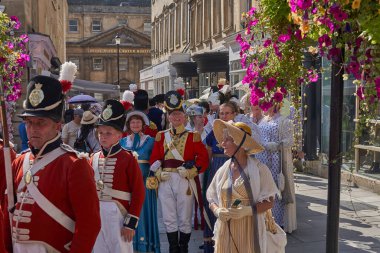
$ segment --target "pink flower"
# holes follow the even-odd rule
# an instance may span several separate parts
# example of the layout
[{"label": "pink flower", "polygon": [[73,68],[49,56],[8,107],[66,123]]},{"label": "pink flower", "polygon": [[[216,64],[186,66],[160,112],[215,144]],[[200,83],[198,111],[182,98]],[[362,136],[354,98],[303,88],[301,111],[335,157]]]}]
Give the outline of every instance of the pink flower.
[{"label": "pink flower", "polygon": [[340,58],[341,53],[341,49],[334,47],[330,49],[329,49],[327,57],[329,60],[334,59],[332,60],[337,60],[338,58],[339,56]]},{"label": "pink flower", "polygon": [[374,79],[376,89],[380,89],[380,76],[379,76],[375,78],[375,81]]},{"label": "pink flower", "polygon": [[242,51],[246,51],[250,48],[250,44],[249,43],[244,41],[245,42],[241,42],[240,44],[241,48]]},{"label": "pink flower", "polygon": [[280,59],[282,59],[282,54],[278,48],[277,44],[275,43],[273,43],[273,47],[275,55],[278,55],[276,56]]},{"label": "pink flower", "polygon": [[278,41],[284,43],[290,40],[290,35],[288,34],[282,34],[278,37]]},{"label": "pink flower", "polygon": [[324,47],[328,47],[331,46],[332,42],[330,37],[326,34],[323,35],[318,38],[319,46],[320,48]]},{"label": "pink flower", "polygon": [[259,98],[253,93],[251,93],[250,99],[251,105],[256,106],[259,104]]},{"label": "pink flower", "polygon": [[238,34],[235,39],[238,43],[239,42],[240,45],[243,41],[241,34]]},{"label": "pink flower", "polygon": [[265,40],[263,44],[264,48],[266,48],[270,46],[272,42],[270,39],[266,39],[268,40]]},{"label": "pink flower", "polygon": [[27,34],[23,34],[19,36],[21,37],[19,38],[23,41],[21,42],[27,43],[29,40],[29,38]]},{"label": "pink flower", "polygon": [[297,29],[294,33],[294,38],[295,36],[297,40],[302,40],[303,38],[302,39],[302,34],[300,29]]},{"label": "pink flower", "polygon": [[273,105],[273,104],[274,103],[265,101],[260,104],[260,108],[265,112],[269,110]]},{"label": "pink flower", "polygon": [[277,80],[274,78],[272,77],[268,79],[266,86],[268,91],[273,89],[276,85],[277,84]]},{"label": "pink flower", "polygon": [[297,0],[297,7],[303,10],[305,10],[311,7],[312,5],[312,0]]},{"label": "pink flower", "polygon": [[257,8],[253,7],[248,11],[247,15],[248,13],[249,16],[253,16],[255,13],[256,9]]},{"label": "pink flower", "polygon": [[274,93],[273,99],[277,102],[281,102],[283,99],[283,94],[281,92],[277,91]]},{"label": "pink flower", "polygon": [[6,43],[8,48],[10,49],[14,49],[14,44],[13,43],[8,41],[7,43]]},{"label": "pink flower", "polygon": [[318,80],[318,74],[311,71],[309,71],[309,75],[308,77],[310,82],[317,82]]},{"label": "pink flower", "polygon": [[18,30],[20,28],[21,24],[19,21],[20,20],[16,17],[18,16],[12,16],[10,17],[11,21],[12,21],[16,24],[14,24],[14,29]]},{"label": "pink flower", "polygon": [[246,62],[247,56],[245,53],[242,57],[240,63],[241,61],[241,64],[242,68],[246,68]]},{"label": "pink flower", "polygon": [[352,60],[349,64],[347,68],[347,72],[352,74],[357,78],[359,79],[360,77],[359,71],[360,69],[360,65],[356,60]]},{"label": "pink flower", "polygon": [[361,100],[365,99],[364,98],[364,88],[363,86],[359,86],[356,92],[356,94],[359,98]]},{"label": "pink flower", "polygon": [[348,18],[348,14],[341,9],[339,5],[335,4],[333,4],[330,8],[330,13],[333,14],[334,18],[338,21],[341,22]]},{"label": "pink flower", "polygon": [[254,87],[252,90],[252,94],[254,94],[259,98],[263,98],[265,95],[265,93],[259,88],[255,86]]},{"label": "pink flower", "polygon": [[285,95],[287,94],[287,91],[285,87],[280,87],[280,92]]}]

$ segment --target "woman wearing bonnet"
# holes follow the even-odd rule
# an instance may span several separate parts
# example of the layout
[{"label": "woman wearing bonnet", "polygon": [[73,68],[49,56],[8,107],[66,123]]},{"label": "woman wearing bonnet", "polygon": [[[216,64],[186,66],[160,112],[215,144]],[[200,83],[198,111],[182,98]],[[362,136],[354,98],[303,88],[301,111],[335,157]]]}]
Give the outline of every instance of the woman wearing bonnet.
[{"label": "woman wearing bonnet", "polygon": [[[150,169],[149,160],[154,144],[154,138],[142,133],[144,125],[149,125],[149,120],[146,115],[142,112],[134,110],[127,113],[126,125],[128,136],[120,140],[120,145],[124,148],[134,153],[135,155],[142,173],[144,185],[149,174]],[[138,226],[133,241],[133,247],[136,252],[149,252],[160,253],[160,247],[157,212],[157,202],[156,191],[146,188],[145,199],[141,213]]]},{"label": "woman wearing bonnet", "polygon": [[[213,129],[216,138],[224,150],[224,154],[230,157],[216,173],[207,191],[207,199],[210,204],[210,208],[218,219],[214,228],[215,253],[241,253],[246,252],[265,253],[284,252],[286,243],[286,235],[279,226],[275,224],[271,215],[270,210],[272,208],[275,195],[279,193],[271,174],[268,168],[251,155],[262,151],[263,147],[256,142],[251,136],[251,129],[245,124],[240,122],[236,123],[231,123],[220,120],[215,120]],[[273,235],[278,237],[273,240]]]}]

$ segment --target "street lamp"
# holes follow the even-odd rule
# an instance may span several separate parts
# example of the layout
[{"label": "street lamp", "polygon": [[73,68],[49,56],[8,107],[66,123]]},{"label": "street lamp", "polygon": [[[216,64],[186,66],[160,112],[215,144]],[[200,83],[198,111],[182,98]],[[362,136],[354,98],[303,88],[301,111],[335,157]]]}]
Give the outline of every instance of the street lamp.
[{"label": "street lamp", "polygon": [[119,50],[121,39],[118,33],[115,37],[115,43],[117,46],[117,84],[120,85],[120,75],[119,60]]}]

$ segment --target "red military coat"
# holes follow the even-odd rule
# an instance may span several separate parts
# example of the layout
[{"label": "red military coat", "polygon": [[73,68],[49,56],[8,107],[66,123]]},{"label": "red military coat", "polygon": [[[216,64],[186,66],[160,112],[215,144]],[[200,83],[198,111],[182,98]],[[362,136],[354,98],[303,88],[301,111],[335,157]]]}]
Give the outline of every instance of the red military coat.
[{"label": "red military coat", "polygon": [[0,253],[5,253],[7,252],[5,248],[4,235],[4,233],[3,228],[4,230],[3,222],[4,224],[3,217],[3,213],[1,205],[0,207]]},{"label": "red military coat", "polygon": [[[183,125],[176,129],[176,136],[181,139],[176,141],[176,148],[184,160],[185,161],[195,161],[195,166],[199,169],[199,173],[204,172],[207,168],[209,163],[209,159],[207,151],[204,145],[201,141],[200,133],[194,132],[186,131]],[[165,132],[169,131],[173,140],[175,135],[173,130],[171,129],[165,131],[161,131],[157,134],[152,153],[150,159],[150,164],[154,163],[155,161],[159,160],[163,163],[161,167],[178,167],[182,165],[178,161],[177,165],[175,160],[170,151],[165,155],[167,148],[165,140]],[[164,164],[167,162],[177,166],[166,165]]]},{"label": "red military coat", "polygon": [[[67,152],[60,156],[40,170],[33,176],[33,180],[42,194],[54,205],[69,217],[75,221],[75,232],[72,233],[54,220],[39,207],[33,198],[29,195],[26,196],[22,205],[21,204],[23,197],[18,196],[12,224],[13,228],[13,239],[17,242],[21,243],[34,242],[39,242],[59,252],[82,253],[90,253],[100,230],[100,223],[99,204],[95,185],[93,179],[93,171],[87,160],[83,158],[79,158],[75,152]],[[21,180],[23,180],[23,164],[26,152],[15,160],[12,165],[15,175],[14,179],[16,191]],[[21,194],[25,195],[26,187],[22,187]],[[66,145],[60,146],[66,149],[71,149]],[[34,159],[33,154],[30,154],[30,160]]]},{"label": "red military coat", "polygon": [[[128,201],[115,198],[108,195],[100,194],[99,195],[100,200],[112,200],[126,209],[121,211],[125,216],[125,210],[131,215],[138,219],[145,199],[145,188],[142,174],[137,161],[131,153],[121,148],[119,144],[111,148],[110,154],[108,154],[106,164],[106,169],[104,172],[104,176],[102,180],[107,187],[123,192],[127,192],[131,194],[131,201]],[[99,174],[102,175],[102,168],[101,164],[104,163],[104,157],[103,151],[100,151],[98,170],[99,168]],[[93,155],[89,163],[93,166]]]}]

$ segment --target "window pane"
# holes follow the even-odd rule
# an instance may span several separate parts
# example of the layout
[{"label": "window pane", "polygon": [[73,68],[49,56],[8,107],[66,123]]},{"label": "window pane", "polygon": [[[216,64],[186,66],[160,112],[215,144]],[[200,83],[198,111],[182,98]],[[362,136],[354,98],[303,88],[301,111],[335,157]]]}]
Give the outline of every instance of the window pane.
[{"label": "window pane", "polygon": [[103,65],[102,58],[93,58],[93,70],[101,70],[103,69]]},{"label": "window pane", "polygon": [[101,30],[101,21],[99,20],[94,20],[92,23],[92,31],[96,32],[100,32]]},{"label": "window pane", "polygon": [[72,32],[77,32],[78,30],[78,20],[69,20],[69,31]]},{"label": "window pane", "polygon": [[119,66],[120,70],[128,70],[128,59],[126,58],[120,58]]}]

